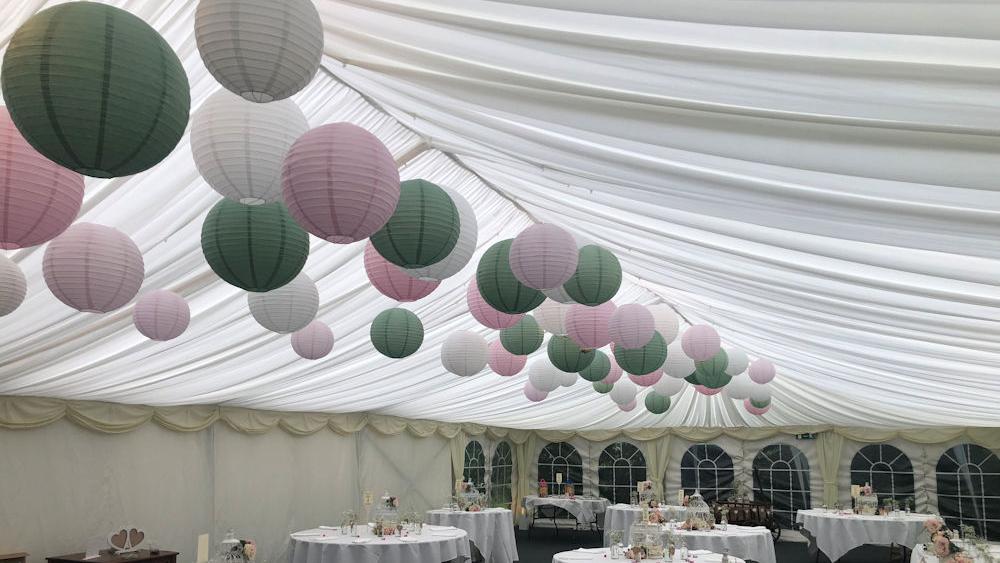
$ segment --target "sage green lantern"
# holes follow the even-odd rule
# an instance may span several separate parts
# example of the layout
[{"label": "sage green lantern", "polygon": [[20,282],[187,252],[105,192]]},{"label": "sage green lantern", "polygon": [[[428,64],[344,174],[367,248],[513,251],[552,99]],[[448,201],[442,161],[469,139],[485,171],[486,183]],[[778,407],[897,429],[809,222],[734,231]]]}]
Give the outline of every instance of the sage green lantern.
[{"label": "sage green lantern", "polygon": [[500,331],[500,340],[503,347],[509,352],[513,354],[522,356],[530,354],[539,349],[543,341],[544,333],[536,320],[530,315],[526,315],[513,326]]},{"label": "sage green lantern", "polygon": [[606,394],[610,392],[613,388],[613,384],[609,383],[599,382],[593,382],[593,387],[595,391],[601,394]]},{"label": "sage green lantern", "polygon": [[653,338],[644,347],[632,349],[626,349],[619,346],[615,347],[614,352],[618,364],[624,371],[633,375],[646,375],[662,367],[667,355],[667,346],[663,338],[658,332],[654,332]]},{"label": "sage green lantern", "polygon": [[544,301],[545,296],[541,291],[527,287],[517,280],[512,271],[509,264],[509,255],[512,239],[507,239],[496,243],[483,254],[478,265],[476,275],[476,282],[481,296],[489,305],[501,313],[514,314],[525,313],[539,306]]},{"label": "sage green lantern", "polygon": [[618,259],[608,250],[596,245],[586,245],[580,249],[577,268],[574,274],[562,287],[575,302],[585,305],[592,306],[600,305],[612,299],[620,287],[622,279],[622,271]]},{"label": "sage green lantern", "polygon": [[722,387],[729,383],[732,378],[724,372],[728,366],[728,357],[724,349],[720,349],[715,355],[707,360],[696,363],[696,367],[695,376],[698,383],[710,389],[717,389]]},{"label": "sage green lantern", "polygon": [[771,399],[761,400],[757,400],[749,399],[751,405],[756,408],[763,409],[769,407],[771,403]]},{"label": "sage green lantern", "polygon": [[588,367],[593,361],[596,355],[594,350],[582,350],[569,336],[554,335],[550,337],[547,348],[548,357],[553,365],[562,371],[570,373],[577,373]]},{"label": "sage green lantern", "polygon": [[455,247],[460,234],[460,220],[458,210],[451,198],[442,188],[425,180],[417,179],[400,182],[400,199],[393,214],[382,228],[370,237],[373,246],[386,260],[403,268],[422,268],[436,263],[447,257]]},{"label": "sage green lantern", "polygon": [[670,397],[663,396],[651,391],[646,396],[644,401],[646,408],[650,413],[657,414],[663,414],[670,408],[671,402]]},{"label": "sage green lantern", "polygon": [[611,362],[607,355],[602,350],[595,350],[592,362],[585,368],[578,372],[580,376],[587,381],[596,382],[602,381],[611,372]]},{"label": "sage green lantern", "polygon": [[392,308],[383,311],[377,315],[370,327],[370,338],[373,345],[381,354],[391,358],[401,358],[409,356],[418,350],[422,343],[424,336],[423,326],[419,318],[411,311],[400,308]]}]

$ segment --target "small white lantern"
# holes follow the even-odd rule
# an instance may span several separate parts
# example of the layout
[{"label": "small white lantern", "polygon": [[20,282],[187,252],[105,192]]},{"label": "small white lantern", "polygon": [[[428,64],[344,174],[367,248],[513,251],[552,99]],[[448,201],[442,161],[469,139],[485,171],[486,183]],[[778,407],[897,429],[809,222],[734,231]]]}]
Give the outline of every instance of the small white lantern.
[{"label": "small white lantern", "polygon": [[447,337],[441,348],[441,361],[446,370],[459,376],[471,376],[483,370],[487,363],[489,355],[488,345],[485,339],[477,333],[467,330],[462,330],[453,333]]},{"label": "small white lantern", "polygon": [[277,333],[293,333],[305,327],[316,317],[319,305],[319,294],[315,284],[306,274],[301,273],[290,282],[283,286],[265,293],[249,292],[247,297],[250,310],[253,316],[262,327]]}]

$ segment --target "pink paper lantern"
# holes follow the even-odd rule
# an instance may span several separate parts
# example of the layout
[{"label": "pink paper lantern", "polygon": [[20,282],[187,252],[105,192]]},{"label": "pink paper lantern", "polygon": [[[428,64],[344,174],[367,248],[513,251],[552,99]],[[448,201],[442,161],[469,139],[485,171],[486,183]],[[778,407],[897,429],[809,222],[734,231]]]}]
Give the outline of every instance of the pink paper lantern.
[{"label": "pink paper lantern", "polygon": [[501,376],[508,377],[518,374],[525,367],[527,360],[527,356],[512,354],[504,348],[499,340],[495,340],[489,344],[489,355],[488,364],[491,370]]},{"label": "pink paper lantern", "polygon": [[405,270],[383,258],[369,240],[366,244],[364,255],[364,266],[369,280],[378,291],[391,298],[401,302],[410,302],[418,300],[432,293],[441,282],[437,280],[421,280],[407,274]]},{"label": "pink paper lantern", "polygon": [[395,210],[400,196],[400,180],[395,162],[389,151],[374,135],[355,125],[347,123],[333,123],[314,128],[297,139],[286,155],[282,171],[282,186],[283,198],[293,218],[307,231],[330,242],[339,243],[350,243],[369,237],[384,226]]},{"label": "pink paper lantern", "polygon": [[776,369],[772,362],[765,358],[760,358],[750,363],[748,370],[748,375],[751,380],[759,384],[765,384],[773,380],[776,374]]},{"label": "pink paper lantern", "polygon": [[707,325],[694,325],[685,331],[682,340],[682,348],[685,354],[690,358],[696,361],[705,361],[714,356],[719,350],[721,346],[721,341],[717,332],[711,327]]},{"label": "pink paper lantern", "polygon": [[644,306],[637,304],[627,304],[617,308],[608,321],[608,332],[612,342],[626,349],[633,349],[640,348],[648,344],[655,334],[655,322],[653,314]]},{"label": "pink paper lantern", "polygon": [[699,384],[695,384],[694,386],[697,392],[707,396],[711,396],[715,395],[719,393],[723,390],[723,387],[717,388],[715,389],[709,388]]},{"label": "pink paper lantern", "polygon": [[540,223],[531,226],[520,233],[512,242],[509,254],[509,262],[513,275],[526,286],[536,289],[550,289],[560,287],[573,276],[576,270],[579,253],[576,242],[570,233],[554,224]]},{"label": "pink paper lantern", "polygon": [[310,360],[320,359],[329,354],[334,345],[334,334],[327,324],[317,320],[313,320],[305,327],[293,333],[291,337],[292,348],[300,357]]},{"label": "pink paper lantern", "polygon": [[770,403],[768,406],[761,408],[756,407],[752,405],[749,399],[745,399],[743,403],[744,407],[749,413],[760,416],[767,413],[770,409]]},{"label": "pink paper lantern", "polygon": [[523,392],[526,398],[533,402],[540,402],[544,400],[548,396],[548,392],[545,392],[537,390],[529,381],[524,384]]},{"label": "pink paper lantern", "polygon": [[619,409],[624,412],[629,412],[635,409],[637,405],[637,400],[633,399],[632,401],[623,405],[618,405]]},{"label": "pink paper lantern", "polygon": [[658,369],[644,375],[638,375],[628,374],[629,379],[639,386],[648,387],[656,384],[662,378],[663,374],[662,370]]},{"label": "pink paper lantern", "polygon": [[470,280],[467,290],[467,303],[472,316],[481,324],[489,328],[500,330],[514,325],[524,317],[524,314],[509,314],[498,311],[485,302],[478,289],[475,275]]},{"label": "pink paper lantern", "polygon": [[84,176],[56,164],[40,154],[27,142],[16,128],[5,106],[0,106],[0,249],[16,249],[39,245],[52,239],[64,231],[76,218],[81,206],[84,192]]},{"label": "pink paper lantern", "polygon": [[71,307],[84,312],[109,312],[126,304],[136,295],[144,279],[144,262],[138,247],[127,235],[114,228],[90,223],[77,223],[58,236],[47,246],[43,258],[43,276],[51,292],[61,301]]},{"label": "pink paper lantern", "polygon": [[190,309],[186,301],[175,293],[165,290],[156,290],[142,296],[137,302],[133,311],[133,321],[138,331],[149,339],[160,341],[166,341],[180,336],[188,327],[190,320]]},{"label": "pink paper lantern", "polygon": [[603,383],[612,384],[616,383],[621,378],[624,373],[622,369],[617,363],[616,359],[613,353],[607,355],[610,361],[611,367],[609,373],[602,380]]},{"label": "pink paper lantern", "polygon": [[578,304],[571,305],[566,314],[565,327],[567,335],[578,345],[584,349],[594,349],[604,347],[612,341],[608,330],[608,324],[617,307],[613,302],[608,301],[597,306],[592,307]]}]

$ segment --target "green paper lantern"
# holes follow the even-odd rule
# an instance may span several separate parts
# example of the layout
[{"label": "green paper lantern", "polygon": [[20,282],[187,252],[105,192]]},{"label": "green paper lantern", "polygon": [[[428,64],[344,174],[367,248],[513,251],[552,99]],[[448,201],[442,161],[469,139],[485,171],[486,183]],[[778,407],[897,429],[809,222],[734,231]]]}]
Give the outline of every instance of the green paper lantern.
[{"label": "green paper lantern", "polygon": [[724,372],[728,366],[728,357],[724,349],[720,349],[713,357],[701,362],[696,362],[696,368],[695,375],[698,383],[710,389],[717,389],[722,387],[729,383],[732,377]]},{"label": "green paper lantern", "polygon": [[562,371],[570,373],[577,373],[587,368],[593,361],[596,355],[595,350],[582,350],[572,339],[567,336],[553,335],[549,340],[547,348],[548,356],[551,362],[554,366]]},{"label": "green paper lantern", "polygon": [[460,231],[460,220],[458,210],[450,196],[440,187],[428,181],[417,179],[400,182],[400,197],[394,213],[382,228],[370,237],[373,246],[387,261],[404,268],[422,268],[436,263],[447,257],[456,246]]},{"label": "green paper lantern", "polygon": [[761,401],[750,399],[750,404],[754,407],[760,409],[766,408],[771,404],[771,400],[768,399]]},{"label": "green paper lantern", "polygon": [[266,292],[284,286],[299,274],[307,260],[309,249],[308,234],[296,224],[283,204],[279,202],[255,206],[248,206],[224,198],[210,210],[202,226],[201,245],[206,260],[216,274],[229,284],[251,292]]},{"label": "green paper lantern", "polygon": [[670,397],[663,396],[651,391],[646,396],[644,402],[647,410],[651,413],[659,415],[660,414],[664,414],[670,408],[671,402]]},{"label": "green paper lantern", "polygon": [[159,163],[174,149],[184,132],[189,118],[190,90],[182,64],[164,39],[144,21],[126,11],[108,5],[91,2],[71,2],[42,10],[27,20],[12,36],[0,70],[3,95],[12,118],[24,138],[45,157],[71,170],[93,177],[121,177],[141,172]]},{"label": "green paper lantern", "polygon": [[375,318],[370,327],[370,339],[377,351],[390,358],[401,358],[409,356],[418,350],[422,343],[424,336],[423,326],[419,318],[411,311],[400,308],[392,308],[383,311]]},{"label": "green paper lantern", "polygon": [[593,385],[594,390],[601,394],[606,394],[610,392],[613,388],[613,384],[609,383],[599,382],[594,382]]},{"label": "green paper lantern", "polygon": [[621,285],[622,273],[620,263],[613,253],[597,245],[586,245],[580,249],[577,268],[573,276],[563,285],[563,289],[575,302],[590,306],[596,306],[606,302],[613,298]]},{"label": "green paper lantern", "polygon": [[693,385],[700,385],[696,372],[694,372],[684,378],[685,380],[686,381]]},{"label": "green paper lantern", "polygon": [[626,349],[618,345],[613,350],[618,364],[624,371],[633,375],[646,375],[662,367],[667,355],[667,345],[659,332],[654,332],[653,338],[642,348]]},{"label": "green paper lantern", "polygon": [[545,296],[541,291],[527,287],[514,276],[509,264],[509,255],[512,239],[507,239],[496,243],[483,254],[478,265],[476,275],[477,286],[484,301],[499,312],[510,314],[518,314],[528,312],[539,306],[544,301]]},{"label": "green paper lantern", "polygon": [[585,380],[593,382],[599,382],[605,378],[610,373],[611,367],[611,361],[603,351],[595,350],[592,362],[585,368],[578,373]]},{"label": "green paper lantern", "polygon": [[544,333],[536,320],[530,315],[526,315],[520,320],[514,326],[501,330],[500,335],[501,344],[507,351],[515,355],[527,355],[532,353],[539,349],[543,341]]}]

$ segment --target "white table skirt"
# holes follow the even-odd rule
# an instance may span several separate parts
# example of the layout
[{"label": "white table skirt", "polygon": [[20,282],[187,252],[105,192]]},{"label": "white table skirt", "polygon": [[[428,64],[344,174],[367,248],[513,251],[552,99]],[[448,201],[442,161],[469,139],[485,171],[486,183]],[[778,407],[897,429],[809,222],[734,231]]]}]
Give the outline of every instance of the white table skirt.
[{"label": "white table skirt", "polygon": [[684,539],[685,544],[689,550],[696,549],[706,550],[716,553],[722,553],[725,549],[732,556],[755,561],[759,563],[776,563],[776,557],[773,540],[770,530],[763,527],[748,527],[729,525],[726,531],[717,530],[701,531],[672,530],[673,535]]},{"label": "white table skirt", "polygon": [[[605,512],[604,529],[604,546],[610,546],[609,534],[611,530],[624,530],[624,535],[623,543],[627,545],[629,541],[629,532],[631,525],[641,516],[641,508],[626,504],[616,504],[607,508]],[[662,506],[658,510],[668,521],[673,518],[680,522],[686,519],[687,508],[682,506]]]},{"label": "white table skirt", "polygon": [[835,562],[853,549],[866,544],[881,545],[896,544],[906,546],[911,546],[916,544],[924,532],[923,523],[932,515],[918,514],[901,515],[897,517],[889,516],[863,516],[850,513],[845,514],[832,511],[812,509],[814,510],[798,510],[796,521],[815,539],[816,547],[826,555],[831,561]]},{"label": "white table skirt", "polygon": [[[934,554],[926,552],[923,542],[914,546],[911,555],[911,563],[942,563]],[[975,555],[974,559],[975,563],[990,563],[976,551],[967,551],[967,555]],[[991,554],[994,559],[1000,560],[1000,545],[996,544],[991,544]],[[961,547],[961,542],[957,542]]]},{"label": "white table skirt", "polygon": [[452,526],[465,530],[487,563],[510,563],[519,559],[514,532],[512,511],[506,509],[490,508],[480,512],[472,512],[440,510],[429,510],[426,519],[429,524]]},{"label": "white table skirt", "polygon": [[[611,561],[608,548],[598,548],[592,549],[583,548],[576,550],[557,553],[553,556],[552,563],[607,563]],[[716,553],[708,553],[706,554],[695,554],[695,560],[699,563],[719,563],[723,555]],[[729,559],[731,563],[744,563],[744,560],[731,556]],[[624,559],[622,563],[627,563]]]},{"label": "white table skirt", "polygon": [[582,497],[578,496],[573,499],[561,495],[555,496],[539,497],[535,495],[524,496],[524,507],[530,511],[539,506],[555,506],[563,509],[574,516],[578,522],[588,524],[596,521],[598,513],[604,513],[611,502],[604,498]]},{"label": "white table skirt", "polygon": [[377,538],[367,535],[367,543],[355,543],[355,538],[341,535],[339,530],[315,529],[293,533],[290,537],[289,563],[440,563],[450,561],[465,561],[471,558],[470,546],[467,531],[455,528],[435,530],[434,527],[425,526],[422,535],[412,536],[416,541],[404,541],[397,537],[387,538]]}]

